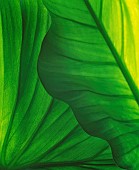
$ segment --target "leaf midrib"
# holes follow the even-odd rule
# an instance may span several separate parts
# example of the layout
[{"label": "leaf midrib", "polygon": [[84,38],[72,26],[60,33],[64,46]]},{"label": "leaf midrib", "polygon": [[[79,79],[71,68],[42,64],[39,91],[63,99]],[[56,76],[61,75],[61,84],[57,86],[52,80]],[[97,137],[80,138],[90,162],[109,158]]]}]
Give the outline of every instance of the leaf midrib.
[{"label": "leaf midrib", "polygon": [[116,62],[120,69],[126,81],[127,82],[130,89],[139,107],[139,91],[129,71],[127,67],[122,61],[119,56],[118,52],[117,51],[113,45],[113,43],[111,41],[110,37],[109,37],[105,28],[102,22],[99,20],[90,4],[89,0],[84,0],[85,4],[89,11],[98,28],[98,29],[102,35],[105,41],[114,57]]}]

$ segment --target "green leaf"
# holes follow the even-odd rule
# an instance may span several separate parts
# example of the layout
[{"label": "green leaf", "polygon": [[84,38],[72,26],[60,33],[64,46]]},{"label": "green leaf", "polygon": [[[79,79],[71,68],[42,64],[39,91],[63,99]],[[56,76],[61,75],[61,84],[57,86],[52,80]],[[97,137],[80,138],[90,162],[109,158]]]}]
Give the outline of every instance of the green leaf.
[{"label": "green leaf", "polygon": [[1,0],[0,3],[0,170],[11,169],[52,169],[91,169],[119,169],[114,163],[109,145],[105,141],[95,137],[90,136],[82,130],[75,118],[71,109],[67,104],[52,97],[45,91],[38,77],[37,68],[37,62],[43,40],[49,28],[51,22],[49,14],[41,0],[33,1],[35,0],[7,1]]},{"label": "green leaf", "polygon": [[79,123],[86,132],[91,135],[106,140],[110,145],[113,153],[113,157],[119,167],[130,169],[139,169],[139,161],[134,160],[139,157],[139,151],[138,147],[139,143],[139,76],[139,66],[138,29],[139,23],[137,19],[139,15],[139,4],[138,0],[132,2],[129,0],[125,1],[119,0],[86,0],[82,1],[78,0],[65,1],[59,0],[43,0],[50,14],[52,22],[50,29],[44,41],[39,59],[38,69],[41,81],[48,92],[50,94],[58,99],[62,100],[70,105]]}]

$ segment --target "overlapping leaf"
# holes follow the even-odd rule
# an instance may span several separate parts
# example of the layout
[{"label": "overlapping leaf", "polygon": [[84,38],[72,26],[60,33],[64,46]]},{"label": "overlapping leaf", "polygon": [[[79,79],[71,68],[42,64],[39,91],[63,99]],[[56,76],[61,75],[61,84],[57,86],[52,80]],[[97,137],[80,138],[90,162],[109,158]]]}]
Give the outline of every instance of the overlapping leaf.
[{"label": "overlapping leaf", "polygon": [[[78,121],[81,124],[82,128],[90,134],[104,139],[108,141],[112,148],[114,158],[120,167],[131,169],[139,168],[139,162],[137,161],[133,163],[135,157],[139,157],[139,151],[138,147],[139,141],[139,112],[138,67],[139,63],[138,52],[138,30],[137,30],[139,23],[136,18],[139,16],[139,2],[136,0],[134,2],[117,0],[112,1],[110,0],[86,0],[82,1],[78,0],[65,1],[59,0],[43,0],[50,13],[52,20],[51,28],[44,42],[39,61],[40,65],[39,71],[44,85],[52,95],[66,102],[71,106]],[[57,89],[55,87],[57,82]],[[47,74],[47,80],[45,73]]]}]

